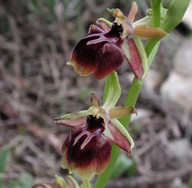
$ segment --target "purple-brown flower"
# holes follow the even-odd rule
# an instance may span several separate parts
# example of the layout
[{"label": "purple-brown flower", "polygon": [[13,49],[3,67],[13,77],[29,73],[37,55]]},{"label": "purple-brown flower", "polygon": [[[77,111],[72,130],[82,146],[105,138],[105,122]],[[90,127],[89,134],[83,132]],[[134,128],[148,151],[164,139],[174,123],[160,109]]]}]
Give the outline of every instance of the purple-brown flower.
[{"label": "purple-brown flower", "polygon": [[167,35],[162,29],[149,27],[149,26],[142,23],[138,25],[133,23],[137,10],[137,6],[134,1],[128,17],[124,16],[122,12],[118,9],[114,9],[110,10],[110,11],[116,19],[113,23],[110,22],[104,19],[100,19],[97,21],[97,25],[92,25],[90,26],[88,34],[79,41],[73,50],[70,60],[67,64],[73,66],[75,71],[82,76],[86,76],[94,73],[95,79],[101,79],[113,72],[117,68],[121,65],[124,59],[126,59],[130,66],[137,79],[140,80],[142,79],[146,71],[147,67],[147,58],[142,44],[139,39],[140,38],[157,37],[161,38]]},{"label": "purple-brown flower", "polygon": [[[93,92],[91,95],[91,100],[92,106],[87,110],[81,111],[77,113],[69,114],[59,118],[54,119],[56,123],[73,128],[69,135],[64,142],[62,146],[63,159],[62,162],[62,167],[69,169],[70,172],[76,172],[80,176],[87,179],[91,179],[94,175],[102,172],[106,167],[110,160],[111,152],[111,142],[112,142],[124,150],[130,155],[133,147],[134,143],[131,137],[127,131],[123,126],[117,119],[131,113],[136,113],[135,107],[113,107],[114,102],[109,101],[110,99],[101,107],[98,99]],[[115,103],[117,98],[113,96],[110,98],[114,97]]]}]

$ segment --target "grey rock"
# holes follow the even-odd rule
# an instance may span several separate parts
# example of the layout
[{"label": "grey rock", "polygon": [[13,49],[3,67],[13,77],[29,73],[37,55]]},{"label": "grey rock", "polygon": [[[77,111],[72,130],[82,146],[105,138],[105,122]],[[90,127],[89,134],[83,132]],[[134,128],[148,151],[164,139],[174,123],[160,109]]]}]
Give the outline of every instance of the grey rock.
[{"label": "grey rock", "polygon": [[162,97],[171,101],[175,102],[175,103],[180,105],[183,107],[190,105],[192,106],[192,96],[191,98],[192,90],[192,78],[188,79],[179,74],[175,72],[172,72],[169,77],[166,81],[162,86],[160,91],[162,95]]},{"label": "grey rock", "polygon": [[192,104],[192,96],[191,98],[192,92],[192,39],[189,40],[184,42],[181,46],[176,55],[174,59],[174,67],[168,78],[162,85],[160,89],[160,92],[163,98],[170,100],[181,106],[185,108],[187,105],[188,109]]},{"label": "grey rock", "polygon": [[183,165],[187,164],[189,160],[189,159],[191,156],[191,147],[189,141],[186,139],[179,139],[177,140],[173,140],[175,141],[168,142],[167,148],[170,153],[170,155],[172,155],[178,159],[179,159],[180,163]]},{"label": "grey rock", "polygon": [[150,69],[147,75],[145,80],[144,85],[146,88],[146,89],[154,91],[154,90],[158,88],[158,87],[162,81],[162,74],[159,72],[153,69]]},{"label": "grey rock", "polygon": [[192,39],[189,40],[184,42],[181,46],[176,55],[174,59],[174,71],[177,72],[185,77],[191,77],[192,79]]}]

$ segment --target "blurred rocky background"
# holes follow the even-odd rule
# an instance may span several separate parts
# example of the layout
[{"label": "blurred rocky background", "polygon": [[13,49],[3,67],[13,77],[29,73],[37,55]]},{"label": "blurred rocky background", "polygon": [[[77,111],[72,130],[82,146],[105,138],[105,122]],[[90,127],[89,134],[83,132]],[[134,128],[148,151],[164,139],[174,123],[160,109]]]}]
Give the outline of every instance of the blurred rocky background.
[{"label": "blurred rocky background", "polygon": [[[70,56],[71,51],[78,40],[85,35],[90,24],[95,22],[100,16],[112,21],[113,19],[106,9],[118,7],[126,14],[128,14],[132,1],[128,0],[111,1],[97,0],[40,0],[19,0],[15,1],[9,0],[0,0],[0,187],[21,188],[30,188],[33,183],[40,182],[53,182],[55,173],[63,176],[68,172],[60,169],[61,157],[60,147],[68,133],[69,129],[56,126],[53,122],[53,118],[62,114],[88,108],[90,104],[89,95],[92,90],[102,99],[104,80],[97,81],[91,76],[84,78],[75,74],[72,68],[65,65]],[[192,41],[191,33],[192,29],[192,3],[181,24],[161,42],[160,48],[140,94],[137,105],[138,115],[133,117],[129,130],[133,136],[136,144],[132,157],[129,158],[122,152],[108,186],[112,188],[138,187],[143,188],[183,188],[192,187],[192,151],[191,147],[192,137]],[[127,63],[125,61],[122,66],[117,69],[122,87],[122,97],[118,105],[123,105],[127,93],[133,76]],[[149,5],[149,0],[143,1],[137,0],[139,10],[136,19],[143,17]]]}]

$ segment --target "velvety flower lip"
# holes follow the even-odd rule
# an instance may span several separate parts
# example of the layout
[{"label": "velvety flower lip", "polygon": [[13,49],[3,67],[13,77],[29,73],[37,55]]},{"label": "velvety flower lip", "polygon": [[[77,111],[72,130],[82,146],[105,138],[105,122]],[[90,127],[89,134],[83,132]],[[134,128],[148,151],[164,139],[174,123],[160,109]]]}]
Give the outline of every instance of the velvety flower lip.
[{"label": "velvety flower lip", "polygon": [[140,22],[134,23],[135,16],[138,9],[137,4],[133,2],[131,9],[127,18],[119,9],[108,9],[108,11],[112,13],[116,20],[112,23],[102,18],[97,21],[97,25],[92,24],[89,29],[88,34],[84,37],[77,43],[67,64],[73,66],[76,73],[77,73],[81,76],[87,76],[93,73],[96,79],[101,79],[105,77],[111,73],[120,66],[125,58],[129,64],[131,69],[138,80],[142,80],[145,76],[148,69],[147,56],[146,56],[144,48],[142,44],[138,39],[157,38],[161,38],[166,36],[166,32],[165,32],[160,28],[154,28],[148,25],[144,22]]},{"label": "velvety flower lip", "polygon": [[72,56],[67,64],[73,66],[75,71],[76,72],[82,76],[86,76],[92,73],[94,73],[95,78],[97,79],[101,79],[103,78],[112,72],[119,66],[122,64],[124,57],[123,58],[123,53],[120,47],[122,40],[120,39],[121,27],[114,23],[111,29],[107,31],[104,31],[100,26],[92,25],[90,27],[88,35],[87,35],[79,41],[73,50]]},{"label": "velvety flower lip", "polygon": [[[94,93],[91,93],[91,102],[92,106],[87,110],[81,111],[77,113],[68,114],[63,116],[59,118],[55,118],[55,123],[58,124],[70,127],[72,128],[71,134],[67,137],[62,146],[63,159],[62,162],[62,167],[69,169],[70,172],[76,172],[82,177],[87,179],[91,179],[94,175],[102,172],[106,167],[110,160],[111,152],[111,142],[112,142],[124,150],[130,155],[133,147],[134,143],[131,137],[127,131],[117,119],[131,113],[136,113],[135,107],[113,107],[116,102],[117,97],[113,96],[109,97],[108,102],[106,101],[104,105],[100,107],[100,102]],[[115,101],[111,101],[110,97],[113,97]],[[110,105],[107,103],[110,102]]]}]

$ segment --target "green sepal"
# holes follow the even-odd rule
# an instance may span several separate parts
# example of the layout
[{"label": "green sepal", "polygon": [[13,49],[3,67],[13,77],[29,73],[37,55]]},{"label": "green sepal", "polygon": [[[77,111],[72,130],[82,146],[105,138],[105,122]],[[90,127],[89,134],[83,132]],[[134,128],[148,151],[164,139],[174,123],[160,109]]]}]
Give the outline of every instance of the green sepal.
[{"label": "green sepal", "polygon": [[91,108],[90,110],[86,110],[80,111],[76,113],[70,113],[62,116],[54,119],[56,121],[66,119],[74,120],[82,117],[87,117],[85,116],[90,115]]},{"label": "green sepal", "polygon": [[100,108],[98,107],[92,106],[87,110],[80,111],[76,113],[70,113],[60,117],[53,119],[56,121],[69,119],[70,120],[75,120],[79,118],[86,117],[89,115],[95,115],[93,116],[97,115],[100,110]]},{"label": "green sepal", "polygon": [[116,103],[117,103],[119,98],[120,98],[121,92],[121,85],[120,87],[118,76],[116,72],[114,71],[113,73],[108,76],[109,82],[108,87],[108,91],[105,98],[107,99],[105,101],[103,107],[105,110],[109,110],[111,108],[115,107]]}]

